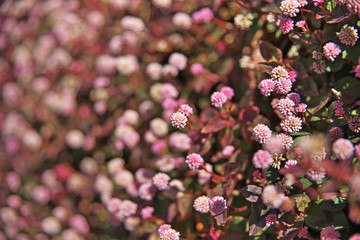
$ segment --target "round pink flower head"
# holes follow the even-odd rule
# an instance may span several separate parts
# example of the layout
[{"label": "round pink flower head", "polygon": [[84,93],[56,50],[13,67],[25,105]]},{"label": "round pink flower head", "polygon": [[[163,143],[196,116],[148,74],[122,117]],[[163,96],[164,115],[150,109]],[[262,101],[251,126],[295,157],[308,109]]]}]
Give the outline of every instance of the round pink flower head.
[{"label": "round pink flower head", "polygon": [[157,188],[157,189],[161,190],[165,190],[169,188],[168,184],[170,180],[170,178],[167,174],[163,173],[157,173],[152,179],[153,183]]},{"label": "round pink flower head", "polygon": [[293,143],[294,142],[292,137],[284,133],[281,133],[276,136],[281,142],[282,148],[286,150],[289,150]]},{"label": "round pink flower head", "polygon": [[353,234],[349,239],[350,240],[360,240],[360,233],[355,233],[357,234]]},{"label": "round pink flower head", "polygon": [[175,230],[171,228],[169,229],[168,229],[162,232],[161,236],[160,234],[160,239],[163,240],[179,240],[180,238],[180,233],[175,231]]},{"label": "round pink flower head", "polygon": [[195,210],[201,213],[205,213],[209,212],[209,205],[210,199],[206,196],[200,196],[194,200],[194,202],[193,206]]},{"label": "round pink flower head", "polygon": [[273,162],[273,159],[271,155],[268,151],[262,150],[258,150],[253,156],[253,157],[252,161],[254,166],[257,168],[265,169],[269,167],[270,167]]},{"label": "round pink flower head", "polygon": [[354,46],[356,42],[358,39],[358,33],[357,29],[356,29],[352,26],[344,26],[341,30],[338,37],[339,37],[340,42],[343,44],[351,46]]},{"label": "round pink flower head", "polygon": [[283,0],[281,3],[280,8],[281,12],[284,16],[291,17],[295,17],[300,10],[300,4],[298,0]]},{"label": "round pink flower head", "polygon": [[351,141],[347,139],[341,138],[339,139],[337,139],[332,145],[332,151],[335,156],[341,160],[345,160],[349,159],[353,156],[354,152],[354,147]]},{"label": "round pink flower head", "polygon": [[227,203],[225,199],[221,196],[214,196],[209,202],[209,208],[213,215],[219,215],[224,212],[227,208]]},{"label": "round pink flower head", "polygon": [[180,105],[180,106],[178,111],[188,117],[192,114],[193,114],[193,109],[187,104],[184,104]]},{"label": "round pink flower head", "polygon": [[124,216],[130,216],[135,214],[138,206],[137,204],[129,200],[125,200],[121,202],[119,208],[119,213]]},{"label": "round pink flower head", "polygon": [[190,69],[190,71],[193,75],[197,76],[201,74],[204,70],[204,68],[202,64],[200,63],[196,63],[192,65]]},{"label": "round pink flower head", "polygon": [[186,68],[187,64],[187,57],[183,54],[175,52],[176,53],[172,53],[169,58],[169,63],[174,66],[179,70],[184,70]]},{"label": "round pink flower head", "polygon": [[211,96],[211,104],[216,107],[219,108],[221,108],[226,101],[227,101],[227,97],[224,93],[218,91],[214,92]]},{"label": "round pink flower head", "polygon": [[187,118],[183,113],[179,112],[175,112],[177,113],[173,113],[170,118],[170,123],[171,121],[172,126],[178,129],[181,129],[185,127],[186,126],[186,122],[189,120]]},{"label": "round pink flower head", "polygon": [[227,157],[232,155],[235,149],[235,147],[231,145],[227,145],[227,147],[226,145],[222,151],[222,154]]},{"label": "round pink flower head", "polygon": [[284,33],[282,34],[287,34],[291,32],[294,28],[294,21],[292,19],[288,18],[282,18],[279,25],[280,30]]},{"label": "round pink flower head", "polygon": [[253,129],[253,136],[254,140],[262,144],[267,142],[270,138],[272,134],[272,132],[268,126],[264,124],[257,124]]},{"label": "round pink flower head", "polygon": [[293,116],[289,116],[281,120],[281,122],[280,125],[282,129],[283,130],[288,133],[295,133],[299,131],[302,127],[302,121],[300,118]]},{"label": "round pink flower head", "polygon": [[149,206],[146,207],[141,210],[141,215],[142,219],[146,219],[151,218],[154,211],[154,208]]},{"label": "round pink flower head", "polygon": [[293,115],[295,103],[290,99],[288,98],[284,98],[279,100],[277,105],[276,108],[281,114],[282,115],[286,117],[287,116]]},{"label": "round pink flower head", "polygon": [[162,224],[158,229],[158,234],[160,235],[166,230],[171,229],[171,225],[167,224]]},{"label": "round pink flower head", "polygon": [[262,94],[267,97],[271,95],[271,92],[273,92],[275,88],[275,82],[271,79],[266,79],[262,80],[259,84],[258,89],[259,87],[261,94]]},{"label": "round pink flower head", "polygon": [[301,98],[299,94],[295,92],[291,92],[293,93],[290,93],[285,97],[291,100],[295,103],[295,105],[299,104],[301,100]]},{"label": "round pink flower head", "polygon": [[273,68],[270,74],[272,79],[272,80],[277,81],[281,78],[287,78],[288,80],[289,76],[288,72],[284,67],[280,66],[276,66],[278,67]]},{"label": "round pink flower head", "polygon": [[281,208],[279,207],[283,204],[285,197],[285,195],[281,188],[281,187],[273,185],[268,185],[263,189],[262,196],[262,200],[264,204],[270,208]]},{"label": "round pink flower head", "polygon": [[224,87],[219,91],[225,94],[228,100],[231,100],[234,95],[235,95],[234,92],[234,90],[230,87],[226,86]]},{"label": "round pink flower head", "polygon": [[293,83],[296,81],[296,78],[298,75],[297,71],[293,70],[288,72],[289,78]]},{"label": "round pink flower head", "polygon": [[295,160],[288,160],[285,164],[284,168],[285,167],[286,168],[290,168],[297,165],[297,161]]},{"label": "round pink flower head", "polygon": [[288,78],[279,78],[277,82],[276,80],[275,87],[275,89],[276,93],[281,94],[286,94],[290,92],[292,87],[292,81]]},{"label": "round pink flower head", "polygon": [[204,164],[204,160],[200,155],[196,153],[191,153],[193,154],[189,154],[186,158],[186,163],[190,169],[195,170],[197,169]]},{"label": "round pink flower head", "polygon": [[342,129],[339,127],[336,126],[331,128],[327,131],[327,137],[332,141],[336,140],[337,139],[342,138],[344,137],[344,133]]},{"label": "round pink flower head", "polygon": [[340,239],[340,235],[341,236],[339,232],[337,231],[335,231],[335,229],[331,227],[327,227],[323,229],[320,234],[320,239],[323,240],[336,240]]},{"label": "round pink flower head", "polygon": [[334,61],[337,56],[341,53],[341,47],[336,44],[332,42],[329,42],[325,44],[323,48],[323,53],[326,58],[331,61]]}]

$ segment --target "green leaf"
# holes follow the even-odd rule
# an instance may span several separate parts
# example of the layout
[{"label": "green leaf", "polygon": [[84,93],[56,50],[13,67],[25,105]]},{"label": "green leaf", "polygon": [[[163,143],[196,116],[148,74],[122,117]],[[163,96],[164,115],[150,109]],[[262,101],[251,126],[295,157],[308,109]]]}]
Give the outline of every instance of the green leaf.
[{"label": "green leaf", "polygon": [[318,96],[312,98],[310,102],[307,103],[308,106],[307,111],[312,115],[316,113],[320,110],[328,103],[330,96],[330,94],[328,93],[323,93]]},{"label": "green leaf", "polygon": [[350,77],[349,76],[341,79],[335,83],[335,88],[341,92],[342,96],[342,101],[346,104],[351,104],[356,100],[359,98],[360,86],[360,80],[356,78]]},{"label": "green leaf", "polygon": [[336,212],[341,210],[345,208],[348,205],[344,202],[340,202],[336,203],[334,201],[330,200],[324,200],[321,205],[321,209],[331,212]]},{"label": "green leaf", "polygon": [[319,94],[318,88],[316,83],[312,77],[308,76],[303,78],[298,78],[296,82],[296,86],[295,88],[298,93],[305,96],[318,96]]},{"label": "green leaf", "polygon": [[260,51],[260,52],[263,58],[268,61],[273,60],[281,62],[282,60],[282,52],[281,50],[270,43],[265,41],[260,41],[260,47],[259,45]]},{"label": "green leaf", "polygon": [[311,202],[310,198],[307,195],[303,194],[299,194],[301,195],[298,195],[294,197],[296,204],[297,207],[300,212],[304,212],[306,208],[307,208],[309,203]]},{"label": "green leaf", "polygon": [[343,228],[347,228],[349,225],[349,223],[346,216],[343,211],[331,212],[321,209],[321,204],[317,203],[312,203],[305,217],[305,221],[306,225],[318,231],[319,231],[328,226],[332,226],[340,229]]},{"label": "green leaf", "polygon": [[336,32],[337,32],[342,28],[340,27],[336,24],[325,24],[324,29],[324,33],[323,37],[325,42],[327,42],[337,38]]}]

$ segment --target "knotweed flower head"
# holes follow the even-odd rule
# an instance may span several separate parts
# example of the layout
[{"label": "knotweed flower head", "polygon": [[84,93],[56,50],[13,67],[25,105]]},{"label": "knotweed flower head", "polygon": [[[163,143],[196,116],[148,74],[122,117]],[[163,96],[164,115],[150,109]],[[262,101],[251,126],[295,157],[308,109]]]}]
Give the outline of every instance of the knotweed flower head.
[{"label": "knotweed flower head", "polygon": [[272,80],[277,81],[281,78],[285,78],[287,79],[289,78],[289,74],[287,70],[283,67],[282,66],[278,66],[274,68],[273,68],[270,74],[272,79]]},{"label": "knotweed flower head", "polygon": [[284,0],[281,2],[280,9],[282,14],[287,17],[295,17],[300,10],[300,4],[298,0]]},{"label": "knotweed flower head", "polygon": [[157,189],[161,190],[165,190],[169,188],[169,186],[168,184],[170,180],[170,178],[167,174],[163,173],[157,173],[152,179],[153,183],[156,187]]},{"label": "knotweed flower head", "polygon": [[181,129],[185,127],[188,120],[186,116],[182,113],[181,112],[177,112],[173,114],[172,114],[170,118],[170,123],[171,121],[172,126],[178,129]]},{"label": "knotweed flower head", "polygon": [[250,28],[252,26],[254,17],[253,16],[251,13],[247,13],[246,15],[241,14],[237,14],[234,18],[234,22],[236,26],[240,28],[242,30],[246,30]]},{"label": "knotweed flower head", "polygon": [[358,33],[357,29],[356,29],[352,26],[344,26],[341,30],[338,37],[339,37],[340,42],[345,45],[352,46],[354,46],[356,42],[358,39]]},{"label": "knotweed flower head", "polygon": [[159,226],[158,230],[158,234],[160,235],[166,230],[171,229],[171,225],[167,224],[163,224]]},{"label": "knotweed flower head", "polygon": [[327,227],[323,229],[320,234],[320,239],[323,240],[339,240],[341,235],[339,235],[341,234],[332,227]]},{"label": "knotweed flower head", "polygon": [[211,9],[206,7],[207,8],[200,9],[202,10],[197,11],[192,14],[192,18],[195,23],[202,23],[200,22],[209,23],[214,17],[214,15]]},{"label": "knotweed flower head", "polygon": [[292,137],[284,133],[281,133],[276,136],[281,142],[282,148],[286,150],[289,150],[293,143],[294,142]]},{"label": "knotweed flower head", "polygon": [[155,6],[159,8],[163,8],[166,9],[171,7],[173,0],[152,0],[152,2]]},{"label": "knotweed flower head", "polygon": [[227,203],[225,199],[221,196],[214,196],[209,202],[209,208],[213,215],[218,215],[224,212],[227,208]]},{"label": "knotweed flower head", "polygon": [[149,77],[153,80],[159,80],[161,78],[162,70],[162,65],[160,63],[154,62],[149,64],[148,64],[146,68],[146,72]]},{"label": "knotweed flower head", "polygon": [[197,76],[201,74],[202,72],[203,74],[204,69],[203,65],[200,63],[196,63],[192,65],[190,69],[190,71],[193,75]]},{"label": "knotweed flower head", "polygon": [[209,198],[206,196],[200,196],[194,200],[194,202],[193,206],[195,210],[201,213],[205,213],[209,212],[210,207],[209,209],[210,198]]},{"label": "knotweed flower head", "polygon": [[227,101],[227,97],[224,93],[218,91],[214,92],[211,96],[211,104],[216,107],[219,108],[221,108],[226,101]]},{"label": "knotweed flower head", "polygon": [[234,95],[235,95],[234,92],[234,90],[230,87],[226,86],[222,88],[221,88],[220,92],[221,92],[226,95],[227,99],[227,100],[231,100]]},{"label": "knotweed flower head", "polygon": [[332,151],[335,157],[339,158],[341,160],[345,160],[349,159],[353,156],[354,152],[354,147],[352,143],[349,139],[339,138],[341,139],[337,139],[332,145]]},{"label": "knotweed flower head", "polygon": [[273,91],[274,91],[275,87],[275,81],[274,81],[271,79],[266,79],[262,80],[259,84],[258,89],[259,87],[261,94],[262,94],[267,97],[270,96]]},{"label": "knotweed flower head", "polygon": [[300,94],[299,94],[295,92],[291,92],[293,93],[290,93],[285,97],[293,101],[295,105],[298,105],[300,103],[301,99]]},{"label": "knotweed flower head", "polygon": [[182,29],[186,29],[185,30],[190,28],[192,24],[192,20],[190,16],[188,14],[181,12],[175,13],[172,19],[172,23],[176,26]]},{"label": "knotweed flower head", "polygon": [[254,140],[262,144],[268,141],[272,134],[272,132],[268,126],[264,124],[257,124],[253,129],[253,136]]},{"label": "knotweed flower head", "polygon": [[295,133],[299,131],[302,127],[302,120],[299,118],[295,116],[289,116],[281,120],[281,122],[280,125],[282,129],[283,130],[288,133]]},{"label": "knotweed flower head", "polygon": [[327,131],[327,135],[330,140],[333,141],[337,139],[342,138],[344,137],[344,133],[342,129],[341,128],[336,126],[331,128]]},{"label": "knotweed flower head", "polygon": [[222,154],[227,157],[232,155],[235,149],[235,147],[231,145],[227,145],[227,147],[226,145],[222,151]]},{"label": "knotweed flower head", "polygon": [[276,107],[277,111],[278,109],[282,115],[286,117],[286,116],[290,116],[293,115],[294,108],[295,104],[293,101],[288,98],[284,98],[279,100],[277,105]]},{"label": "knotweed flower head", "polygon": [[279,78],[278,81],[275,82],[275,89],[276,93],[281,94],[286,94],[290,92],[292,87],[292,80],[291,82],[290,78]]},{"label": "knotweed flower head", "polygon": [[295,111],[299,113],[305,113],[307,109],[307,105],[308,104],[300,103],[295,107]]},{"label": "knotweed flower head", "polygon": [[143,20],[137,17],[131,16],[124,16],[121,20],[121,26],[126,29],[137,33],[142,31],[145,30],[145,26]]},{"label": "knotweed flower head", "polygon": [[135,178],[138,183],[147,183],[152,181],[152,178],[154,174],[152,170],[147,168],[139,168],[135,173]]},{"label": "knotweed flower head", "polygon": [[154,208],[150,206],[148,206],[144,208],[141,211],[141,215],[142,219],[148,219],[152,217],[154,210]]},{"label": "knotweed flower head", "polygon": [[170,228],[166,230],[161,233],[160,238],[162,240],[179,240],[180,238],[180,233],[175,231],[175,230]]},{"label": "knotweed flower head", "polygon": [[297,165],[297,161],[295,160],[290,160],[286,161],[284,168],[285,167],[286,168],[290,168]]},{"label": "knotweed flower head", "polygon": [[325,61],[321,60],[313,62],[312,67],[315,73],[320,74],[326,73],[325,72],[325,68],[326,66]]},{"label": "knotweed flower head", "polygon": [[176,132],[175,132],[171,134],[169,140],[169,144],[170,148],[176,151],[186,151],[190,149],[191,147],[192,140],[191,139],[187,134]]},{"label": "knotweed flower head", "polygon": [[287,34],[291,32],[294,28],[294,21],[292,19],[288,18],[282,18],[279,25],[280,30],[284,33],[282,34]]},{"label": "knotweed flower head", "polygon": [[354,133],[359,133],[360,131],[360,117],[356,115],[357,116],[351,116],[348,120],[348,125],[351,131],[356,132]]},{"label": "knotweed flower head", "polygon": [[298,75],[297,71],[293,70],[292,71],[288,71],[289,79],[292,80],[290,81],[294,83],[295,82]]},{"label": "knotweed flower head", "polygon": [[274,208],[278,209],[283,204],[285,197],[285,195],[281,187],[273,185],[268,185],[263,189],[262,196],[262,200],[265,205],[270,208]]},{"label": "knotweed flower head", "polygon": [[253,156],[252,160],[253,164],[255,167],[256,168],[266,169],[266,168],[270,167],[273,162],[273,159],[271,155],[268,151],[262,150],[258,150]]},{"label": "knotweed flower head", "polygon": [[182,113],[183,114],[188,117],[192,114],[193,114],[193,109],[187,104],[184,104],[180,105],[180,106],[178,111]]},{"label": "knotweed flower head", "polygon": [[341,53],[341,47],[336,44],[332,42],[327,42],[323,47],[323,53],[325,57],[329,60],[333,62],[337,56]]},{"label": "knotweed flower head", "polygon": [[160,90],[160,94],[162,98],[162,99],[171,98],[176,98],[179,94],[178,90],[170,83],[165,83],[161,85]]},{"label": "knotweed flower head", "polygon": [[138,194],[140,198],[141,199],[149,201],[151,201],[155,195],[156,190],[154,186],[153,186],[151,182],[147,182],[140,185],[138,190]]},{"label": "knotweed flower head", "polygon": [[204,165],[204,160],[200,155],[196,153],[191,153],[193,154],[189,154],[186,158],[186,163],[190,169],[195,170]]},{"label": "knotweed flower head", "polygon": [[186,68],[187,64],[187,58],[184,54],[175,52],[176,53],[172,53],[169,58],[169,63],[174,66],[175,66],[177,70],[184,70]]},{"label": "knotweed flower head", "polygon": [[310,169],[306,172],[306,176],[312,181],[319,182],[317,181],[322,181],[326,176],[326,170],[324,168],[316,167],[314,169]]}]

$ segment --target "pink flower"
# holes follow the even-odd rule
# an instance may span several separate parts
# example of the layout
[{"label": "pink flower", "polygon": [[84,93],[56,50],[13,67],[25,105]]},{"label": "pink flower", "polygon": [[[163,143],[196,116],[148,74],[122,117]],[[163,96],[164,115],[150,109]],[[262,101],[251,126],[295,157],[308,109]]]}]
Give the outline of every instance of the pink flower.
[{"label": "pink flower", "polygon": [[149,206],[146,207],[141,210],[141,215],[142,219],[146,219],[151,218],[154,211],[154,208]]},{"label": "pink flower", "polygon": [[299,94],[295,92],[291,92],[293,93],[290,93],[285,97],[291,100],[295,103],[295,105],[299,104],[301,100],[301,98]]},{"label": "pink flower", "polygon": [[275,82],[271,79],[266,79],[262,80],[259,84],[258,89],[259,87],[261,94],[262,94],[267,97],[271,95],[271,92],[273,92],[275,88]]},{"label": "pink flower", "polygon": [[297,71],[293,70],[288,72],[289,78],[293,83],[296,81],[296,78],[298,74]]},{"label": "pink flower", "polygon": [[314,6],[318,6],[318,5],[323,3],[325,1],[323,0],[313,0],[313,2]]},{"label": "pink flower", "polygon": [[357,65],[355,69],[355,76],[359,78],[360,78],[360,65]]},{"label": "pink flower", "polygon": [[160,235],[166,230],[171,229],[171,225],[167,224],[164,224],[160,225],[160,226],[158,230],[158,234]]},{"label": "pink flower", "polygon": [[176,53],[172,53],[169,58],[169,63],[177,68],[177,70],[184,70],[186,68],[187,64],[187,57],[183,54],[175,52]]},{"label": "pink flower", "polygon": [[282,115],[286,117],[287,116],[293,115],[294,108],[295,104],[293,101],[288,98],[284,98],[279,100],[277,105],[276,107],[277,111],[278,109]]},{"label": "pink flower", "polygon": [[87,234],[89,232],[90,228],[87,221],[85,217],[81,215],[74,215],[70,220],[70,221],[69,225],[78,232],[83,235]]},{"label": "pink flower", "polygon": [[273,162],[273,159],[271,155],[268,151],[262,150],[258,150],[253,156],[252,160],[253,164],[255,167],[256,168],[266,169],[266,168],[270,167]]},{"label": "pink flower", "polygon": [[227,97],[224,93],[218,91],[214,92],[211,96],[211,104],[216,107],[219,108],[221,108],[226,101],[227,101]]},{"label": "pink flower", "polygon": [[292,81],[288,78],[282,78],[282,77],[277,80],[275,84],[275,89],[276,93],[281,94],[286,94],[290,92],[292,87]]},{"label": "pink flower", "polygon": [[283,130],[288,133],[295,133],[299,131],[302,127],[302,120],[299,118],[295,116],[289,116],[281,120],[281,122],[280,125],[282,129]]},{"label": "pink flower", "polygon": [[298,21],[295,25],[300,28],[305,32],[306,32],[306,30],[305,26],[306,22],[303,20],[299,20],[301,21]]},{"label": "pink flower", "polygon": [[294,26],[294,21],[292,19],[288,18],[282,18],[279,25],[280,30],[284,33],[282,34],[287,34],[291,32],[293,30]]},{"label": "pink flower", "polygon": [[187,104],[184,104],[180,105],[180,106],[178,111],[188,117],[192,114],[193,114],[193,109]]},{"label": "pink flower", "polygon": [[352,143],[349,139],[339,138],[341,139],[337,139],[332,145],[332,151],[335,156],[341,160],[345,160],[349,159],[353,156],[354,152],[354,147]]},{"label": "pink flower", "polygon": [[165,190],[169,188],[168,184],[170,180],[170,178],[167,174],[163,173],[157,173],[152,179],[153,183],[157,188],[157,189],[161,190]]},{"label": "pink flower", "polygon": [[273,185],[268,185],[263,189],[262,196],[262,200],[264,204],[270,208],[274,208],[278,209],[283,204],[285,197],[285,195],[281,187]]},{"label": "pink flower", "polygon": [[223,156],[228,157],[232,155],[234,150],[235,150],[235,147],[231,145],[227,145],[222,151]]},{"label": "pink flower", "polygon": [[253,128],[253,132],[252,132],[254,140],[262,144],[268,141],[272,134],[272,132],[268,126],[264,124],[258,124]]},{"label": "pink flower", "polygon": [[303,103],[300,103],[295,107],[295,111],[299,113],[305,113],[307,109],[307,104]]},{"label": "pink flower", "polygon": [[341,53],[341,47],[336,44],[332,42],[327,42],[323,47],[323,53],[325,57],[329,60],[333,62],[337,56]]},{"label": "pink flower", "polygon": [[283,0],[281,3],[280,8],[281,12],[284,16],[291,17],[295,17],[300,10],[300,4],[298,0]]},{"label": "pink flower", "polygon": [[126,200],[122,201],[119,207],[118,213],[123,216],[127,217],[135,214],[138,206],[137,204],[129,200]]},{"label": "pink flower", "polygon": [[188,121],[187,117],[182,113],[181,112],[177,112],[173,114],[172,114],[170,118],[170,123],[171,121],[172,126],[178,129],[181,129],[185,127],[186,126],[186,122]]},{"label": "pink flower", "polygon": [[214,15],[211,9],[209,8],[204,8],[200,10],[193,13],[192,16],[193,21],[197,23],[202,23],[200,22],[209,23],[214,17]]},{"label": "pink flower", "polygon": [[232,98],[235,94],[234,95],[234,90],[230,87],[226,87],[228,86],[224,87],[219,91],[226,95],[227,99],[229,100],[233,99]]},{"label": "pink flower", "polygon": [[195,210],[201,213],[207,213],[209,210],[209,205],[210,199],[206,196],[200,196],[194,200],[194,202],[193,206]]},{"label": "pink flower", "polygon": [[209,202],[209,208],[213,215],[218,215],[224,212],[227,208],[227,203],[225,199],[221,196],[214,196]]},{"label": "pink flower", "polygon": [[190,71],[193,75],[197,76],[201,74],[204,70],[204,68],[202,64],[200,63],[196,63],[192,65],[190,69]]},{"label": "pink flower", "polygon": [[204,164],[204,160],[200,155],[196,153],[191,153],[193,154],[189,154],[186,158],[186,163],[190,169],[195,170],[197,169]]},{"label": "pink flower", "polygon": [[331,227],[327,227],[323,229],[320,234],[320,239],[323,240],[336,240],[340,239],[340,235],[341,236],[339,232],[337,231],[335,231],[335,229]]}]

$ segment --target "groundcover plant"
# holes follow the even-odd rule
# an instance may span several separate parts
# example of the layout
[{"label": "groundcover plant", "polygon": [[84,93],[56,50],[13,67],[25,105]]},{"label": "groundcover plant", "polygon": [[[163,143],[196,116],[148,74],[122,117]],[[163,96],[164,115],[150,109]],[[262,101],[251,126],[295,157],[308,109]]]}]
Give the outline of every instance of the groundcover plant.
[{"label": "groundcover plant", "polygon": [[360,0],[63,0],[3,0],[0,6],[0,86],[1,90],[0,123],[0,239],[28,240],[129,239],[171,240],[184,239],[351,239],[360,240],[360,45],[358,39]]}]

